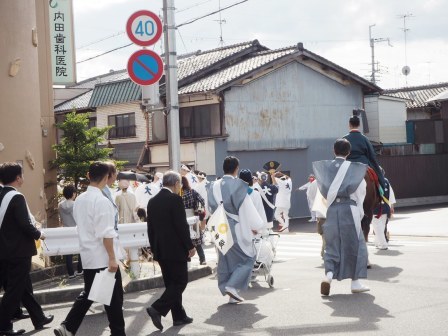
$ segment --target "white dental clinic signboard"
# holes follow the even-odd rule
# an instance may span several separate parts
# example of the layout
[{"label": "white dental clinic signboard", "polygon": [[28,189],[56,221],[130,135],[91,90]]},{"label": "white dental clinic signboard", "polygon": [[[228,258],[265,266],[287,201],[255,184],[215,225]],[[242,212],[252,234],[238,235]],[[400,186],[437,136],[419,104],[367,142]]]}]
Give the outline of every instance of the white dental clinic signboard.
[{"label": "white dental clinic signboard", "polygon": [[49,0],[49,19],[50,41],[51,53],[52,71],[53,85],[71,85],[76,83],[76,78],[74,38],[72,0]]}]

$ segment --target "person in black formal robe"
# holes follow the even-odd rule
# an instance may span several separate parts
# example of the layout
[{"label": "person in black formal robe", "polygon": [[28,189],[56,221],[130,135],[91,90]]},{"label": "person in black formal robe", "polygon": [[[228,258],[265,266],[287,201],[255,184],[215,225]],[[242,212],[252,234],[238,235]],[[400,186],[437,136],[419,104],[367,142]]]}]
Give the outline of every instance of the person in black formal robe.
[{"label": "person in black formal robe", "polygon": [[174,326],[190,323],[194,320],[186,314],[182,304],[182,294],[186,287],[188,282],[188,268],[187,264],[190,259],[195,253],[195,249],[190,237],[189,226],[186,219],[186,214],[182,198],[179,194],[181,186],[181,177],[179,173],[172,171],[167,171],[163,177],[163,187],[159,193],[148,202],[147,215],[148,236],[153,257],[159,263],[166,288],[162,296],[147,308],[147,312],[155,326],[160,330],[162,330],[161,316],[166,316],[170,310]]},{"label": "person in black formal robe", "polygon": [[0,335],[22,335],[26,330],[14,330],[11,321],[22,303],[29,313],[33,324],[37,331],[53,320],[53,315],[45,316],[41,307],[34,298],[30,274],[32,256],[37,254],[35,240],[45,239],[44,235],[33,226],[27,203],[24,196],[15,189],[21,187],[24,181],[22,167],[14,162],[7,162],[0,165],[0,182],[4,186],[0,192],[0,262],[6,288],[0,306]]}]

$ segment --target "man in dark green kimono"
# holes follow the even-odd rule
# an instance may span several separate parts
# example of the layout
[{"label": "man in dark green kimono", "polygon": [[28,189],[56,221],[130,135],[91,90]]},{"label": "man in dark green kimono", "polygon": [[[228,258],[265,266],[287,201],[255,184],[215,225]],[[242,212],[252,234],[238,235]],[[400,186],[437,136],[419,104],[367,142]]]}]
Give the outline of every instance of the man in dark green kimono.
[{"label": "man in dark green kimono", "polygon": [[366,136],[359,131],[360,121],[359,117],[357,115],[353,115],[349,120],[349,124],[350,132],[342,138],[349,140],[351,147],[351,152],[347,159],[347,161],[364,163],[373,169],[376,173],[378,177],[379,183],[384,191],[385,185],[384,177],[376,159],[376,155],[372,145]]}]

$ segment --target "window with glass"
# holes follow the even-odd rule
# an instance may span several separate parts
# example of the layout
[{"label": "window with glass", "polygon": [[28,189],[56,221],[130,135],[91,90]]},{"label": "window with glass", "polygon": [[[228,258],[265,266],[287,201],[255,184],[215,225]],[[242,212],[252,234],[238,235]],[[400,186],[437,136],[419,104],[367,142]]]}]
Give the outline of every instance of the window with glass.
[{"label": "window with glass", "polygon": [[124,114],[108,116],[108,125],[114,127],[109,130],[109,139],[118,138],[134,137],[136,134],[135,113],[127,113],[129,114]]},{"label": "window with glass", "polygon": [[221,135],[221,119],[220,115],[219,104],[215,104],[211,105],[207,105],[190,107],[181,108],[179,113],[180,133],[181,138],[200,138],[204,137],[217,136]]}]

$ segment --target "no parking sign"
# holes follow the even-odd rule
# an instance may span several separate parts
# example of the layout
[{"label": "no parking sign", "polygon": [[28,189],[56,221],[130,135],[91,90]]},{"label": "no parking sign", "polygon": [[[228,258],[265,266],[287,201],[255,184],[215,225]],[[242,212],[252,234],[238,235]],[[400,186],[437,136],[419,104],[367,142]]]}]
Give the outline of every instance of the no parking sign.
[{"label": "no parking sign", "polygon": [[140,85],[150,85],[155,83],[159,81],[163,74],[163,63],[159,55],[154,52],[150,50],[143,49],[138,51],[131,55],[128,61],[127,68],[128,73],[132,81]]}]

